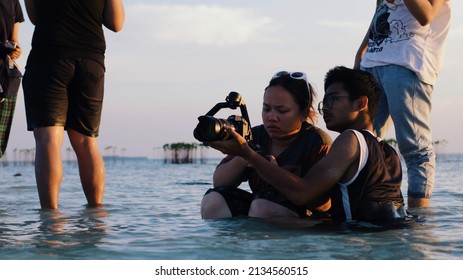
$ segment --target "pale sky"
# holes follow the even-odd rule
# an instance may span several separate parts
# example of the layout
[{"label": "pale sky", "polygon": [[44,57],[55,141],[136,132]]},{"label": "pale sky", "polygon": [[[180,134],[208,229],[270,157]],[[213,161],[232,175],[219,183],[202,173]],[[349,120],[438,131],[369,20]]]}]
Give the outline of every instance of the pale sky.
[{"label": "pale sky", "polygon": [[[126,20],[123,30],[117,34],[105,29],[107,42],[105,99],[99,140],[102,151],[108,146],[115,146],[120,151],[124,148],[126,156],[159,156],[162,152],[152,149],[168,143],[180,142],[197,143],[191,134],[197,123],[197,117],[204,114],[218,102],[223,102],[230,91],[238,91],[246,102],[252,125],[261,124],[261,111],[263,91],[272,75],[278,70],[303,71],[307,73],[310,81],[318,91],[319,99],[323,97],[323,75],[331,68],[338,65],[352,67],[355,53],[366,31],[375,7],[376,0],[334,0],[312,1],[241,0],[227,1],[125,0]],[[432,121],[434,140],[446,140],[445,153],[463,153],[463,95],[459,86],[461,75],[463,35],[463,6],[462,1],[453,1],[453,21],[446,49],[446,56],[442,71],[434,90]],[[13,149],[34,148],[33,134],[26,131],[23,93],[20,89],[8,151],[11,155]],[[33,30],[23,5],[26,21],[21,25],[20,38],[24,54],[18,62],[25,67]],[[224,109],[216,116],[223,118],[240,112]],[[317,125],[323,129],[327,129],[321,117]],[[70,146],[66,140],[63,150]],[[392,130],[389,137],[395,137]],[[334,138],[338,134],[330,133]]]}]

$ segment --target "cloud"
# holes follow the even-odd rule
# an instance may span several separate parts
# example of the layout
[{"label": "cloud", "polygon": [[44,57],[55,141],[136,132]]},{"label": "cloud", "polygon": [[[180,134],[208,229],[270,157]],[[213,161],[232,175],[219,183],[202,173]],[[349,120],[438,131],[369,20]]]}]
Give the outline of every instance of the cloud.
[{"label": "cloud", "polygon": [[143,31],[144,36],[148,36],[151,40],[155,39],[158,43],[169,44],[193,44],[203,46],[230,46],[246,44],[246,43],[266,40],[269,36],[268,32],[273,29],[269,27],[273,24],[273,20],[269,17],[259,15],[248,9],[234,8],[230,8],[208,5],[167,5],[145,4],[135,4],[127,7],[127,24],[132,29]]},{"label": "cloud", "polygon": [[335,28],[339,28],[355,30],[359,28],[363,28],[365,27],[365,23],[360,22],[346,21],[335,21],[323,20],[318,22],[318,25],[325,27]]}]

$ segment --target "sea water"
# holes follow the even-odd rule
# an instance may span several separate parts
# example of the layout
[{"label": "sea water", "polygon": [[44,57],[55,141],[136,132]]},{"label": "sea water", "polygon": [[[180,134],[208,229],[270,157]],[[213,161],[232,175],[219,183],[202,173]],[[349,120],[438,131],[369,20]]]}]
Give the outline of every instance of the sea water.
[{"label": "sea water", "polygon": [[[212,174],[219,159],[209,159],[206,163],[184,164],[165,163],[161,160],[115,158],[106,160],[107,176],[104,207],[100,209],[87,208],[75,162],[65,163],[58,211],[40,210],[34,174],[33,164],[0,162],[0,259],[7,260],[210,260],[369,260],[408,260],[437,259],[454,260],[463,258],[463,155],[447,154],[438,156],[435,188],[430,208],[411,211],[422,218],[419,222],[409,227],[385,230],[359,230],[348,228],[316,228],[309,224],[245,218],[217,220],[202,220],[200,216],[200,202],[205,191],[211,187]],[[402,190],[406,196],[406,173]]]}]

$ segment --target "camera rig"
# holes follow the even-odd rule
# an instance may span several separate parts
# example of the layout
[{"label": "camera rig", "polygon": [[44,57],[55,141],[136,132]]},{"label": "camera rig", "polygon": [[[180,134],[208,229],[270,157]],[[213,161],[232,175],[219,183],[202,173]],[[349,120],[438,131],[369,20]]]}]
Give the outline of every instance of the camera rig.
[{"label": "camera rig", "polygon": [[[227,125],[235,129],[249,144],[253,140],[252,137],[251,126],[249,117],[244,100],[238,92],[231,91],[225,99],[225,102],[219,102],[203,116],[198,117],[199,122],[194,131],[194,136],[198,141],[204,142],[226,140],[230,139],[231,135],[224,129],[224,125]],[[217,112],[225,108],[234,109],[240,108],[241,116],[233,115],[226,119],[218,119],[213,117]]]}]

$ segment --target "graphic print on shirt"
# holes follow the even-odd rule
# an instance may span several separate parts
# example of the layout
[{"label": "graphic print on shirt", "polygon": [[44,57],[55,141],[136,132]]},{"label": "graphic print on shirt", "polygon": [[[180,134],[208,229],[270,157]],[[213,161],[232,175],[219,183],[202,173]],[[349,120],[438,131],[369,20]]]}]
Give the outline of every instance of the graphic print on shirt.
[{"label": "graphic print on shirt", "polygon": [[378,8],[373,19],[371,27],[369,34],[369,45],[368,52],[372,53],[379,52],[383,51],[383,46],[390,43],[394,43],[402,41],[411,39],[414,35],[413,33],[407,32],[407,28],[401,20],[394,19],[390,20],[391,11],[394,12],[397,8],[402,0],[378,0]]}]

